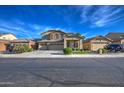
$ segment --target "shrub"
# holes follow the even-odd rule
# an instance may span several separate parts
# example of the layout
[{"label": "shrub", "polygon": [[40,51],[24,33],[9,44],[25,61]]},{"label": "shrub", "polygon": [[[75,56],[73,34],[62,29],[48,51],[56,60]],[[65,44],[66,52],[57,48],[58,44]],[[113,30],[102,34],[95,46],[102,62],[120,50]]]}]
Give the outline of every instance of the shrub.
[{"label": "shrub", "polygon": [[72,48],[73,52],[79,52],[83,51],[83,49],[77,48]]},{"label": "shrub", "polygon": [[78,49],[76,50],[80,52],[82,50],[80,48],[76,48]]},{"label": "shrub", "polygon": [[102,51],[103,53],[107,53],[109,51],[107,49],[103,48]]},{"label": "shrub", "polygon": [[86,51],[82,50],[83,51],[73,52],[75,54],[88,54],[89,52],[90,51]]},{"label": "shrub", "polygon": [[88,49],[89,51],[89,47],[88,46],[84,46],[83,49],[87,51]]},{"label": "shrub", "polygon": [[68,55],[73,53],[72,48],[64,48],[63,50],[64,54],[67,54]]},{"label": "shrub", "polygon": [[99,54],[101,50],[102,52],[103,53],[107,53],[108,52],[107,49],[103,48],[101,48],[96,51],[98,52]]},{"label": "shrub", "polygon": [[31,48],[30,49],[28,45],[17,45],[13,47],[13,52],[17,53],[30,52],[34,50]]}]

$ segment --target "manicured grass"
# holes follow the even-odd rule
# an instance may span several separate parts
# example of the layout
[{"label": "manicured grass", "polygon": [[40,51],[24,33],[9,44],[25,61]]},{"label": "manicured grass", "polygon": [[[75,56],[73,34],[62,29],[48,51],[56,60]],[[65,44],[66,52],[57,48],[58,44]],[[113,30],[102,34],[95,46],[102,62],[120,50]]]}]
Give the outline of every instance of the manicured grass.
[{"label": "manicured grass", "polygon": [[89,54],[91,52],[87,51],[73,51],[73,54]]}]

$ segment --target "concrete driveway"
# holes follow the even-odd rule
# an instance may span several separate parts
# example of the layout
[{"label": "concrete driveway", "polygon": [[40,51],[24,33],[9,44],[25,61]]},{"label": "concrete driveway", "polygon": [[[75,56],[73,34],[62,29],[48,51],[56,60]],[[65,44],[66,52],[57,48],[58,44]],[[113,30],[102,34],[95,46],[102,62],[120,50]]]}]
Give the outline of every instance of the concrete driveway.
[{"label": "concrete driveway", "polygon": [[0,57],[49,57],[56,56],[60,56],[64,55],[62,50],[35,50],[35,51],[23,53],[17,54],[0,54]]},{"label": "concrete driveway", "polygon": [[62,50],[38,50],[31,52],[23,53],[23,55],[27,55],[34,56],[34,55],[41,56],[45,56],[43,55],[47,56],[58,55],[64,55]]},{"label": "concrete driveway", "polygon": [[14,86],[21,87],[78,87],[94,87],[96,86],[101,87],[124,87],[124,58],[41,58],[43,59],[37,58],[0,58],[0,86],[9,87],[16,87]]}]

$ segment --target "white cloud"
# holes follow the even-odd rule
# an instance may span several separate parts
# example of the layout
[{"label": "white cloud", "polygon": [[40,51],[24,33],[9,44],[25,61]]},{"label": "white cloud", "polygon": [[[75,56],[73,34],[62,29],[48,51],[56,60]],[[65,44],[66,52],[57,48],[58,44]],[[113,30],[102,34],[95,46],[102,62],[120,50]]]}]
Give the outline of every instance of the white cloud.
[{"label": "white cloud", "polygon": [[88,21],[88,14],[92,8],[94,6],[90,5],[86,5],[88,6],[77,6],[77,10],[78,8],[81,12],[80,18],[81,17],[82,18],[81,23],[83,23],[87,21]]},{"label": "white cloud", "polygon": [[[123,19],[124,15],[124,14],[120,13],[124,10],[118,6],[82,6],[84,7],[80,8],[82,12],[80,16],[81,16],[81,23],[86,22],[88,22],[91,28],[92,27],[99,27],[108,26],[116,23]],[[94,12],[93,10],[94,7]]]},{"label": "white cloud", "polygon": [[1,20],[3,21],[0,21],[0,31],[3,32],[8,33],[12,33],[18,36],[23,38],[23,37],[32,39],[35,38],[40,38],[41,33],[45,31],[53,29],[58,30],[67,31],[69,31],[63,28],[57,27],[55,27],[47,26],[35,24],[23,23],[25,22],[17,21],[11,22],[5,21]]}]

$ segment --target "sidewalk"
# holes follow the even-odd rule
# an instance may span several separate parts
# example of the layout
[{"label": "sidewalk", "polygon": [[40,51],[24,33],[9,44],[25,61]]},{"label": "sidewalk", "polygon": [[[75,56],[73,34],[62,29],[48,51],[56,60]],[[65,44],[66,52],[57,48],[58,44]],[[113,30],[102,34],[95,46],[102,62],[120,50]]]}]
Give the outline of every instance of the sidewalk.
[{"label": "sidewalk", "polygon": [[93,57],[91,58],[97,57],[101,58],[112,57],[124,57],[124,53],[117,53],[103,54],[102,55],[98,54],[86,54],[72,55],[65,55],[61,52],[63,51],[33,51],[35,52],[31,52],[19,54],[0,54],[0,58],[76,58],[74,57],[79,58],[84,58],[82,57],[86,58]]}]

